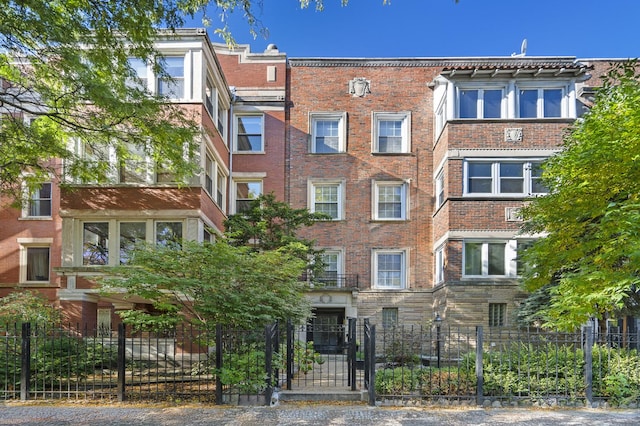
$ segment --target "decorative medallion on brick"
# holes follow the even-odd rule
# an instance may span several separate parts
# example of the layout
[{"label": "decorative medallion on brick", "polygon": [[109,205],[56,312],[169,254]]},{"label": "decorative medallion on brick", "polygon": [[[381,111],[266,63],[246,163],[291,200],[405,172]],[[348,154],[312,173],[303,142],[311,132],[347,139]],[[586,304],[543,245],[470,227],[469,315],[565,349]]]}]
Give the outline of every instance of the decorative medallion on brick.
[{"label": "decorative medallion on brick", "polygon": [[349,82],[349,93],[356,97],[363,97],[367,94],[371,94],[370,87],[370,81],[364,78],[360,77],[361,78],[355,78]]},{"label": "decorative medallion on brick", "polygon": [[523,139],[523,129],[521,128],[505,128],[505,142],[521,142]]}]

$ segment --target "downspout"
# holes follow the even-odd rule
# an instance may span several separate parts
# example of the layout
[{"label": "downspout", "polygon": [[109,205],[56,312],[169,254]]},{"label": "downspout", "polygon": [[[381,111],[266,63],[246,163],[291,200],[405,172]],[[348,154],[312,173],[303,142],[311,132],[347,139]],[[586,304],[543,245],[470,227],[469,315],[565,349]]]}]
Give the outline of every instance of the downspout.
[{"label": "downspout", "polygon": [[227,218],[231,209],[230,204],[232,200],[233,180],[232,178],[233,174],[233,145],[234,119],[234,104],[236,100],[236,90],[235,86],[230,86],[231,96],[230,106],[229,113],[229,126],[227,136],[227,144],[229,151],[229,173],[228,188],[227,197],[228,201],[227,210]]}]

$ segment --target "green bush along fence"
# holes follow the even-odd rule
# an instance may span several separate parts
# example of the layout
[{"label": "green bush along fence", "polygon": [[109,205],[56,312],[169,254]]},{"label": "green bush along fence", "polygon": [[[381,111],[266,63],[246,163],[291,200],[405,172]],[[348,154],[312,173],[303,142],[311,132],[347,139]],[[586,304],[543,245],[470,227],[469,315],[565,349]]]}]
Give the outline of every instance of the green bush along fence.
[{"label": "green bush along fence", "polygon": [[[0,327],[0,399],[96,399],[125,401],[199,401],[221,404],[245,398],[248,403],[270,404],[274,391],[291,387],[292,376],[305,374],[324,362],[311,342],[291,338],[291,325],[280,327],[276,324],[261,330],[240,330],[185,326],[162,332],[134,332],[121,325],[115,330],[33,324]],[[345,346],[345,361],[363,360],[364,380],[350,383],[368,391],[370,405],[382,400],[425,400],[464,399],[481,405],[487,400],[530,401],[549,399],[580,404],[603,400],[617,406],[637,406],[640,396],[640,357],[638,353],[638,333],[601,334],[588,327],[578,333],[562,333],[537,330],[524,330],[440,327],[389,327],[376,329],[375,325],[358,324],[357,332],[351,320],[349,334],[357,336],[357,343]]]}]

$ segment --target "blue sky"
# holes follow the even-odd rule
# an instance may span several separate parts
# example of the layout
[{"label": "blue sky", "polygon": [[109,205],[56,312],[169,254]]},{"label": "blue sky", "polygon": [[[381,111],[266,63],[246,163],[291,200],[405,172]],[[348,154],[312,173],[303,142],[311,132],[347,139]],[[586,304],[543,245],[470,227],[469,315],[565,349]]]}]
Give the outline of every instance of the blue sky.
[{"label": "blue sky", "polygon": [[[383,0],[349,0],[348,6],[340,7],[340,0],[324,0],[325,8],[324,12],[316,12],[312,6],[301,10],[299,0],[264,0],[262,10],[256,9],[257,16],[269,30],[269,38],[251,38],[240,11],[234,12],[229,22],[236,41],[241,44],[251,44],[251,52],[262,52],[270,42],[290,57],[367,57],[372,58],[479,56],[508,56],[515,52],[519,54],[523,39],[527,39],[527,56],[575,56],[581,58],[627,58],[640,56],[640,0],[461,0],[456,4],[454,0],[391,0],[390,4],[383,6]],[[219,21],[212,10],[212,30]],[[211,40],[223,41],[210,31]],[[202,26],[196,19],[192,26]]]}]

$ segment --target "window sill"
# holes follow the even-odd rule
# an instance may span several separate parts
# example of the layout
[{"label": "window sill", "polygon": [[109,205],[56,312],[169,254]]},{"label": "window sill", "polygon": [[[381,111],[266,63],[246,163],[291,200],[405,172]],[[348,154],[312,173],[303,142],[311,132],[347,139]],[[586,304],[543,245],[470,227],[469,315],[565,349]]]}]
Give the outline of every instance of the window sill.
[{"label": "window sill", "polygon": [[391,157],[404,156],[411,157],[416,156],[411,152],[389,153],[383,152],[374,152],[370,153],[375,156],[387,156]]},{"label": "window sill", "polygon": [[263,155],[267,153],[264,151],[233,151],[233,154],[236,155]]},{"label": "window sill", "polygon": [[49,221],[53,220],[52,216],[27,216],[25,217],[19,217],[18,220],[21,221]]}]

